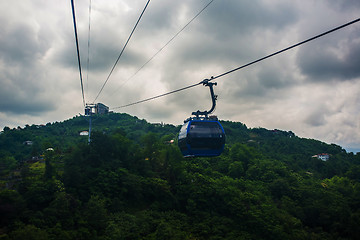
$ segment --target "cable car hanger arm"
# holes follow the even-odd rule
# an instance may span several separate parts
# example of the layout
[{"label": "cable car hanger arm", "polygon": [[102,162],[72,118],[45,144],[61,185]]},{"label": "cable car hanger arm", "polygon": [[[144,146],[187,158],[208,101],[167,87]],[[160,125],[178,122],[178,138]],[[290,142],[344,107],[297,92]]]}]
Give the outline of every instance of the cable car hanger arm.
[{"label": "cable car hanger arm", "polygon": [[210,88],[210,92],[212,101],[212,106],[210,110],[206,111],[201,111],[199,110],[195,112],[192,112],[192,115],[195,115],[197,119],[201,115],[205,116],[205,118],[208,118],[208,115],[212,113],[215,109],[216,105],[217,95],[214,94],[213,85],[217,86],[217,83],[215,83],[209,82],[215,78],[213,77],[209,78],[211,79],[205,79],[199,83],[205,85],[203,86],[207,86]]}]

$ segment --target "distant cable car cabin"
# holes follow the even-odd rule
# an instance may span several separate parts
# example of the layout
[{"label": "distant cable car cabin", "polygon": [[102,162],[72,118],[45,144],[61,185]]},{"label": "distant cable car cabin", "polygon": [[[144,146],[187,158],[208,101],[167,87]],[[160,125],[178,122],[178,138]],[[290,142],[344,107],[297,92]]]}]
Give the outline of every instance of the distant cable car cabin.
[{"label": "distant cable car cabin", "polygon": [[199,111],[191,113],[196,117],[192,117],[184,121],[184,125],[181,127],[178,138],[178,145],[184,157],[208,157],[219,156],[223,152],[225,143],[225,132],[223,128],[218,120],[216,116],[207,116],[214,111],[216,104],[216,100],[217,96],[214,95],[213,86],[217,83],[210,83],[208,79],[206,79],[202,82],[205,86],[209,86],[213,104],[212,108],[208,111]]},{"label": "distant cable car cabin", "polygon": [[186,157],[192,157],[190,156],[198,157],[202,156],[203,157],[219,156],[223,151],[225,143],[225,134],[224,130],[219,121],[215,120],[203,119],[199,119],[193,118],[185,123],[182,127],[179,134],[178,141],[178,145],[182,153]]}]

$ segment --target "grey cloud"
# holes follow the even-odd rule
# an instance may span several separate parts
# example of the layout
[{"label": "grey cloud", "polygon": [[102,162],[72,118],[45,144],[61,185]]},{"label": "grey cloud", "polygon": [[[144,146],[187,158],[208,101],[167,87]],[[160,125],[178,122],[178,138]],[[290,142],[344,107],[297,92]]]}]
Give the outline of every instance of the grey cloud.
[{"label": "grey cloud", "polygon": [[290,3],[286,3],[276,4],[276,3],[266,6],[260,1],[256,0],[254,1],[228,1],[226,2],[218,1],[209,9],[207,14],[204,14],[204,18],[201,25],[202,31],[210,33],[208,35],[215,34],[221,38],[226,38],[226,35],[233,32],[238,32],[243,35],[248,34],[249,30],[251,33],[255,28],[259,29],[281,29],[287,25],[293,23],[297,17],[297,13]]},{"label": "grey cloud", "polygon": [[352,10],[358,8],[360,8],[360,1],[356,0],[347,0],[345,1],[333,0],[328,1],[332,4],[329,5],[338,10]]},{"label": "grey cloud", "polygon": [[6,112],[22,114],[36,115],[42,112],[50,111],[55,108],[55,99],[49,98],[49,96],[55,96],[55,93],[49,93],[50,89],[43,76],[39,74],[39,70],[35,67],[30,70],[25,68],[8,66],[6,69],[0,67],[0,79],[1,83],[0,94],[0,112]]},{"label": "grey cloud", "polygon": [[47,112],[53,110],[55,110],[54,104],[46,99],[36,99],[36,97],[32,95],[25,96],[13,95],[9,95],[1,93],[0,102],[0,112],[7,113],[23,114],[34,115],[36,116],[42,113]]},{"label": "grey cloud", "polygon": [[[278,5],[267,8],[258,1],[244,2],[235,1],[219,2],[215,2],[199,16],[186,31],[181,38],[181,42],[175,43],[167,54],[171,54],[173,59],[172,66],[182,66],[176,71],[196,69],[207,67],[214,65],[221,69],[221,67],[226,71],[252,60],[257,57],[261,57],[265,55],[263,51],[263,46],[258,46],[260,37],[259,34],[264,34],[263,30],[275,29],[275,31],[280,30],[293,23],[297,17],[295,10],[288,4]],[[211,72],[215,76],[218,72]]]},{"label": "grey cloud", "polygon": [[[93,45],[90,49],[89,70],[95,72],[102,71],[109,72],[114,65],[122,49],[124,42],[119,42],[117,41],[110,44],[106,41],[101,41],[105,39],[92,39],[92,45]],[[69,39],[69,42],[60,49],[57,52],[55,61],[65,67],[76,69],[77,67],[77,57],[76,52],[75,39]],[[128,47],[120,59],[116,67],[118,68],[120,66],[130,67],[135,64],[139,65],[145,59],[140,52],[137,52]],[[81,60],[83,69],[85,69],[87,61],[87,47],[80,47]]]},{"label": "grey cloud", "polygon": [[259,103],[259,104],[275,100],[287,98],[289,92],[298,82],[290,75],[277,66],[282,64],[264,64],[260,67],[258,67],[254,70],[242,73],[236,74],[232,76],[227,77],[226,82],[223,83],[226,90],[229,93],[230,101],[236,101],[236,99],[241,99]]},{"label": "grey cloud", "polygon": [[325,112],[321,111],[322,110],[317,110],[308,115],[305,119],[305,123],[313,127],[316,127],[325,125],[327,123],[326,119]]},{"label": "grey cloud", "polygon": [[[147,35],[149,32],[152,33],[155,31],[161,31],[168,30],[173,23],[177,21],[177,14],[179,9],[181,9],[181,5],[185,4],[186,1],[157,1],[155,2],[151,2],[148,7],[139,26],[140,31],[145,31]],[[139,12],[135,14],[140,14]]]},{"label": "grey cloud", "polygon": [[[260,80],[261,85],[265,87],[267,89],[276,89],[280,90],[281,89],[290,87],[296,84],[296,82],[291,75],[287,74],[287,71],[285,71],[277,66],[271,65],[265,65],[264,67],[260,68],[260,70],[258,74],[258,77]],[[286,68],[286,65],[281,65],[285,68]]]},{"label": "grey cloud", "polygon": [[356,78],[360,76],[360,35],[356,36],[353,36],[353,39],[343,40],[341,35],[338,40],[328,41],[324,40],[319,43],[312,43],[314,44],[300,49],[297,58],[297,62],[303,74],[307,75],[310,81],[327,81],[335,79],[344,80],[348,80]]},{"label": "grey cloud", "polygon": [[45,70],[38,64],[48,51],[50,45],[47,33],[41,27],[37,30],[32,26],[27,23],[19,23],[15,24],[7,21],[6,19],[2,19],[3,24],[0,27],[0,80],[1,84],[0,91],[0,112],[34,115],[51,110],[54,106],[53,101],[46,98],[47,88],[42,75]]},{"label": "grey cloud", "polygon": [[55,105],[53,101],[54,100],[50,100],[41,93],[33,88],[25,88],[22,86],[5,86],[4,82],[0,91],[0,112],[11,113],[24,114],[35,115],[55,109]]},{"label": "grey cloud", "polygon": [[[121,51],[124,43],[114,46],[110,46],[102,43],[101,41],[97,42],[93,41],[94,46],[92,49],[90,60],[90,64],[89,69],[92,71],[110,71],[113,66],[118,58]],[[116,67],[118,68],[123,67],[132,67],[140,64],[145,61],[144,56],[139,52],[133,51],[137,49],[132,49],[129,47],[122,55]]]},{"label": "grey cloud", "polygon": [[229,66],[235,66],[245,62],[247,60],[246,56],[250,55],[256,51],[251,47],[243,47],[248,43],[245,41],[235,37],[228,39],[224,39],[220,42],[214,40],[205,36],[199,36],[199,38],[194,38],[189,41],[185,41],[181,44],[181,48],[177,49],[176,53],[175,53],[178,57],[178,65],[184,66],[197,69],[200,65],[205,66],[211,64],[219,65],[219,66],[223,65],[224,67]]},{"label": "grey cloud", "polygon": [[[83,24],[82,28],[78,27],[78,38],[82,67],[85,69],[88,57],[88,51],[89,49],[89,71],[96,72],[102,71],[109,72],[114,65],[122,50],[127,40],[135,22],[132,22],[128,24],[117,18],[117,13],[102,10],[98,10],[97,15],[99,15],[97,21],[93,20],[92,19],[90,39],[88,39],[88,27]],[[64,31],[64,38],[62,43],[56,50],[54,61],[67,68],[77,69],[77,60],[75,40],[73,29],[73,26],[70,27]],[[130,40],[117,65],[117,69],[119,66],[130,67],[133,65],[138,65],[143,62],[145,58],[142,53],[142,49],[136,46],[139,35],[139,29],[137,29]],[[133,10],[130,14],[122,12],[118,13],[119,16],[125,15],[125,16],[134,20],[139,16],[129,16],[134,14]],[[107,20],[108,16],[114,14],[113,18],[111,20]],[[88,49],[88,41],[90,41],[90,48]],[[126,28],[123,27],[125,24]]]},{"label": "grey cloud", "polygon": [[32,64],[34,60],[35,60],[42,56],[46,52],[48,48],[47,44],[38,33],[34,31],[34,29],[29,26],[25,24],[20,24],[12,28],[8,27],[8,24],[6,20],[2,19],[1,21],[3,22],[0,27],[0,33],[1,31],[0,40],[0,58],[7,62],[9,62],[17,64],[21,63],[26,64]]}]

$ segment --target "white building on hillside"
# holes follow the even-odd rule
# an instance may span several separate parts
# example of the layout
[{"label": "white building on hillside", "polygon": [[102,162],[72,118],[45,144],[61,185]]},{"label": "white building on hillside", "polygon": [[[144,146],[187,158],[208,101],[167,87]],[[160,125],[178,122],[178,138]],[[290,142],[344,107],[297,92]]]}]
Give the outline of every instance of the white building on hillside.
[{"label": "white building on hillside", "polygon": [[322,154],[318,154],[311,157],[316,158],[317,158],[323,161],[325,161],[329,160],[330,156],[329,154],[325,153],[320,153]]}]

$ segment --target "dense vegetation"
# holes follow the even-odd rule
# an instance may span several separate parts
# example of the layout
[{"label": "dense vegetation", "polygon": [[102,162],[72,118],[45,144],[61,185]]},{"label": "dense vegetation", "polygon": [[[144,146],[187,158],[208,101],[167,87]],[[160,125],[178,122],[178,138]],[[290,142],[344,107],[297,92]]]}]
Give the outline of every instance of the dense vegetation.
[{"label": "dense vegetation", "polygon": [[[49,123],[43,126],[34,125],[15,129],[4,128],[0,136],[0,239],[211,239],[360,239],[360,154],[347,153],[340,146],[326,144],[316,140],[299,138],[294,133],[279,130],[249,129],[244,124],[232,122],[222,122],[227,134],[227,144],[223,155],[213,158],[183,158],[176,145],[176,137],[179,127],[163,124],[150,124],[131,115],[115,113],[96,117],[91,143],[87,145],[87,136],[79,136],[80,132],[87,129],[88,123],[84,117],[78,117],[59,123]],[[322,161],[311,156],[326,152],[331,155],[329,161]],[[32,145],[25,145],[26,141],[32,141]]]}]

